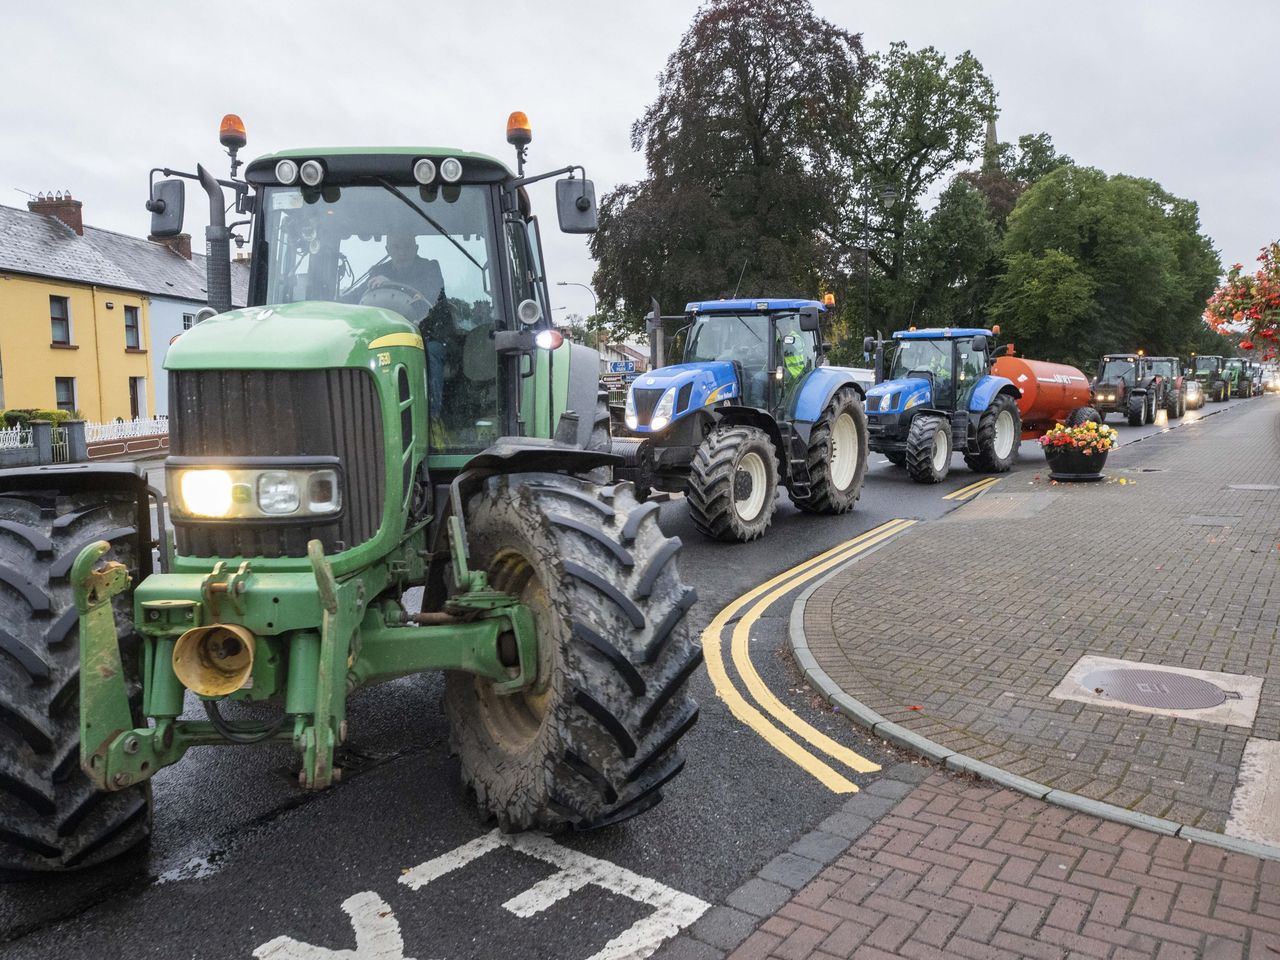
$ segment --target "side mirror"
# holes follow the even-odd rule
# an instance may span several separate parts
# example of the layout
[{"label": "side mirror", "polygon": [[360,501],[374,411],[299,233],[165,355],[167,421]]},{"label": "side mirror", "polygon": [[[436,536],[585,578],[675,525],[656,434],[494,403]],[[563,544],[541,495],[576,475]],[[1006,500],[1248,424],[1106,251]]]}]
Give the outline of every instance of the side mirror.
[{"label": "side mirror", "polygon": [[833,346],[831,341],[821,341],[821,351],[825,354],[830,352]]},{"label": "side mirror", "polygon": [[814,306],[807,306],[800,309],[799,314],[800,327],[802,331],[811,332],[819,332],[820,328],[820,316],[818,308]]},{"label": "side mirror", "polygon": [[864,338],[863,345],[863,350],[864,354],[870,354],[874,352],[876,343],[875,338],[869,336]]},{"label": "side mirror", "polygon": [[152,213],[150,234],[157,237],[171,237],[182,233],[185,207],[185,182],[180,179],[166,179],[152,183],[151,196],[145,206]]},{"label": "side mirror", "polygon": [[565,178],[556,181],[557,210],[560,229],[566,233],[594,233],[598,228],[598,221],[596,199],[593,182],[584,178]]},{"label": "side mirror", "polygon": [[986,352],[988,347],[987,338],[983,335],[977,335],[973,338],[972,345],[973,352]]}]

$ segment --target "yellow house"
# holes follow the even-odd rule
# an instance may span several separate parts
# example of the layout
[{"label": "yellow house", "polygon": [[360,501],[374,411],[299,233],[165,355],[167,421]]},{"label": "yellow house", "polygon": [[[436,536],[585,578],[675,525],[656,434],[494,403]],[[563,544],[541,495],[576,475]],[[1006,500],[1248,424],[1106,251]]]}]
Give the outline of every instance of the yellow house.
[{"label": "yellow house", "polygon": [[[98,242],[103,234],[117,247],[122,236],[82,226],[79,201],[60,196],[32,201],[26,211],[0,206],[0,409],[26,408],[76,410],[87,420],[101,422],[149,416],[155,409],[150,363],[150,297],[110,244]],[[135,243],[155,247],[146,240],[128,238]]]}]

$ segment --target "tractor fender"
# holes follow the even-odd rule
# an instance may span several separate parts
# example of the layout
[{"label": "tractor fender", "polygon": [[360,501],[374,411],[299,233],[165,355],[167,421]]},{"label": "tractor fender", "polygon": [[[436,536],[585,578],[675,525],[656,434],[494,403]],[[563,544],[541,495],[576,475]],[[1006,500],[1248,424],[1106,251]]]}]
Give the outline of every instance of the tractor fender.
[{"label": "tractor fender", "polygon": [[970,413],[980,413],[986,410],[998,394],[1007,394],[1013,397],[1015,401],[1022,396],[1021,390],[1009,379],[1001,376],[984,375],[976,384],[969,400],[968,409]]},{"label": "tractor fender", "polygon": [[[155,571],[151,551],[158,547],[161,572],[167,572],[169,565],[167,538],[164,534],[165,496],[160,490],[149,486],[145,469],[138,463],[115,463],[60,464],[0,470],[0,493],[19,491],[47,491],[61,496],[84,492],[123,492],[133,499],[137,507],[136,532],[140,579],[144,579]],[[154,499],[160,529],[156,534],[152,529],[151,503]]]},{"label": "tractor fender", "polygon": [[577,446],[587,450],[590,444],[600,389],[599,354],[594,350],[581,344],[570,343],[570,351],[566,409],[577,413]]},{"label": "tractor fender", "polygon": [[717,422],[722,422],[756,427],[766,432],[771,439],[781,463],[785,464],[784,449],[782,435],[777,423],[773,417],[755,408],[733,405],[725,405],[715,410]]},{"label": "tractor fender", "polygon": [[854,371],[848,368],[826,366],[817,368],[810,372],[796,394],[790,417],[798,426],[802,423],[811,425],[819,419],[836,391],[846,386],[853,386],[861,400],[865,401],[867,387],[855,377]]}]

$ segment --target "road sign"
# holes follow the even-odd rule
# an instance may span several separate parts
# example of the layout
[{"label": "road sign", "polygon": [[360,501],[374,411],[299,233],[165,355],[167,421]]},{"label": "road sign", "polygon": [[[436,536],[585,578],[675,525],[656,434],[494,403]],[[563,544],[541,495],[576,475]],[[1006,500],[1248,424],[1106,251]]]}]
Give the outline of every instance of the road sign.
[{"label": "road sign", "polygon": [[609,372],[617,374],[624,373],[635,373],[635,363],[632,359],[622,361],[608,361]]}]

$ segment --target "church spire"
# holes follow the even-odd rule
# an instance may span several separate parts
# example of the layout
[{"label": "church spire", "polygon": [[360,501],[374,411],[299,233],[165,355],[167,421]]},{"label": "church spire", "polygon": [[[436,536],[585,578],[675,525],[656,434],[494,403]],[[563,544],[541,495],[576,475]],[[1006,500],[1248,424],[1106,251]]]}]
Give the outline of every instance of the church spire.
[{"label": "church spire", "polygon": [[999,145],[996,133],[995,120],[992,116],[987,123],[983,155],[983,163],[982,172],[987,173],[997,172],[999,164]]}]

